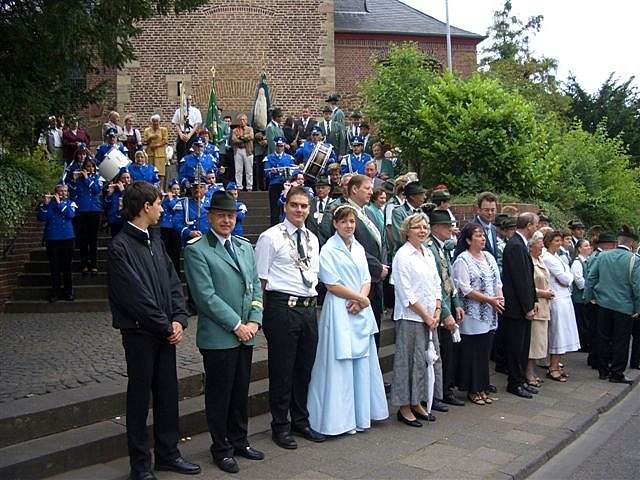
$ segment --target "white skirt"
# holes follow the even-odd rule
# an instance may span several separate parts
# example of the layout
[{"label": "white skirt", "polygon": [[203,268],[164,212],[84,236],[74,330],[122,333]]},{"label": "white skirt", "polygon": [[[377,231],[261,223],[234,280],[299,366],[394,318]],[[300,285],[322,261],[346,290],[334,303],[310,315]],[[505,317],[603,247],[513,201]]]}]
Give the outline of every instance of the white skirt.
[{"label": "white skirt", "polygon": [[551,299],[551,318],[549,324],[549,354],[562,354],[579,350],[580,345],[578,332],[572,300],[570,296]]}]

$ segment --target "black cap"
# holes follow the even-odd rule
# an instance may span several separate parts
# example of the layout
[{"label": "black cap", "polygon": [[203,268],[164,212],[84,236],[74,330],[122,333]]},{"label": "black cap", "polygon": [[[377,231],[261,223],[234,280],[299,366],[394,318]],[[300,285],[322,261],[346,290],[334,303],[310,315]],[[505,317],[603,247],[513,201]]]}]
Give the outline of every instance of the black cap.
[{"label": "black cap", "polygon": [[598,243],[617,243],[617,237],[614,231],[605,231],[601,233],[600,233],[598,237]]},{"label": "black cap", "polygon": [[453,223],[448,211],[444,210],[433,210],[429,215],[431,225],[442,224],[452,225]]},{"label": "black cap", "polygon": [[623,225],[619,231],[618,236],[630,238],[636,241],[638,241],[638,236],[636,232],[630,227],[626,225]]},{"label": "black cap", "polygon": [[319,176],[316,182],[316,187],[321,186],[331,186],[330,182],[328,178],[329,177],[322,175],[324,176]]},{"label": "black cap", "polygon": [[585,227],[583,223],[579,220],[573,220],[569,222],[568,227],[573,230],[574,229],[584,229]]},{"label": "black cap", "polygon": [[404,195],[407,197],[426,193],[424,188],[419,182],[415,181],[406,184],[404,190]]},{"label": "black cap", "polygon": [[331,94],[327,97],[326,102],[339,102],[340,100],[340,96],[334,93],[335,94]]},{"label": "black cap", "polygon": [[431,197],[431,201],[434,203],[440,203],[449,201],[451,198],[451,196],[448,190],[437,190],[432,193]]}]

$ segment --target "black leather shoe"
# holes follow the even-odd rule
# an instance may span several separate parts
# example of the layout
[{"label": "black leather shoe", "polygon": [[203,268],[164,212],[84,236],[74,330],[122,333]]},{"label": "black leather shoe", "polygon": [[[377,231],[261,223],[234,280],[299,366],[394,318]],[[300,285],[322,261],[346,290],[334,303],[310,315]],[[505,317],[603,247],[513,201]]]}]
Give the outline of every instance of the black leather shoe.
[{"label": "black leather shoe", "polygon": [[521,386],[518,386],[513,388],[511,387],[507,387],[507,392],[508,392],[519,397],[524,398],[530,399],[533,398],[532,394],[530,393]]},{"label": "black leather shoe", "polygon": [[239,467],[237,461],[232,457],[226,457],[222,459],[214,459],[214,463],[222,470],[228,473],[239,473]]},{"label": "black leather shoe", "polygon": [[442,401],[447,404],[454,406],[464,406],[465,402],[459,399],[454,395],[453,394],[449,394],[444,396]]},{"label": "black leather shoe", "polygon": [[537,388],[530,385],[526,383],[525,382],[522,386],[526,391],[532,394],[538,394],[539,392],[539,390]]},{"label": "black leather shoe", "polygon": [[622,375],[613,375],[609,377],[609,382],[614,383],[628,384],[629,385],[633,384],[633,380],[627,378],[626,376]]},{"label": "black leather shoe", "polygon": [[272,439],[276,444],[282,448],[289,449],[297,449],[298,445],[289,432],[281,432],[277,433],[273,432],[272,435]]},{"label": "black leather shoe", "polygon": [[599,373],[599,379],[602,380],[607,380],[609,378],[609,374],[607,372],[601,371]]},{"label": "black leather shoe", "polygon": [[318,432],[315,431],[309,427],[306,427],[302,429],[292,429],[292,433],[296,435],[300,436],[310,441],[318,443],[324,442],[326,439],[326,437]]},{"label": "black leather shoe", "polygon": [[174,460],[166,463],[156,463],[155,468],[156,471],[170,471],[181,474],[192,475],[199,474],[201,471],[201,467],[194,463],[189,462],[182,457],[179,457]]},{"label": "black leather shoe", "polygon": [[491,384],[489,384],[485,390],[485,393],[497,393],[497,388],[495,385]]},{"label": "black leather shoe", "polygon": [[500,365],[496,365],[494,370],[498,373],[505,374],[505,375],[508,374],[508,371],[506,367]]},{"label": "black leather shoe", "polygon": [[66,301],[74,302],[75,298],[73,294],[66,294],[63,296],[63,300]]},{"label": "black leather shoe", "polygon": [[[432,404],[432,410],[445,413],[449,411],[449,408],[443,403],[439,400],[434,398]],[[421,402],[422,406],[426,408],[426,402]]]},{"label": "black leather shoe", "polygon": [[234,449],[235,454],[251,460],[263,460],[265,457],[264,453],[259,451],[248,445],[243,448],[239,449]]},{"label": "black leather shoe", "polygon": [[423,426],[421,422],[416,419],[417,420],[410,420],[404,417],[400,411],[401,410],[398,410],[397,415],[397,420],[409,426],[414,427],[421,427]]},{"label": "black leather shoe", "polygon": [[386,395],[387,394],[389,394],[391,390],[391,384],[386,382],[384,382],[384,387]]},{"label": "black leather shoe", "polygon": [[131,480],[157,480],[157,477],[151,471],[141,472],[135,472],[131,471],[129,476],[128,479]]},{"label": "black leather shoe", "polygon": [[429,414],[427,413],[426,415],[419,412],[412,408],[411,409],[411,410],[415,417],[418,419],[426,421],[429,421]]}]

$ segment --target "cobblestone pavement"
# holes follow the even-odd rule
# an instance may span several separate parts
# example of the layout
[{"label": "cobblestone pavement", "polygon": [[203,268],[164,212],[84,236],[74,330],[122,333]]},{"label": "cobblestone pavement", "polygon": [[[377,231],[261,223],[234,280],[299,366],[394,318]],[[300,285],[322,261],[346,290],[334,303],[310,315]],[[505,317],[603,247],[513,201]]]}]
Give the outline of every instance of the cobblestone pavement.
[{"label": "cobblestone pavement", "polygon": [[[126,377],[126,366],[120,334],[111,325],[111,314],[103,312],[91,313],[46,314],[0,314],[0,330],[3,340],[0,356],[0,403],[35,395],[43,395],[55,391],[77,388],[87,385],[112,381]],[[201,356],[195,344],[196,318],[192,317],[184,338],[177,350],[177,360],[178,368],[201,362]],[[259,337],[259,345],[263,348],[265,338]]]},{"label": "cobblestone pavement", "polygon": [[[491,405],[479,406],[468,403],[463,407],[452,407],[449,413],[436,413],[437,421],[420,428],[405,427],[394,418],[397,409],[390,407],[391,419],[378,423],[364,433],[334,437],[321,444],[315,444],[298,438],[299,448],[293,451],[284,450],[274,445],[269,436],[269,415],[249,419],[250,443],[256,448],[265,452],[266,460],[257,462],[239,458],[240,474],[227,476],[213,464],[209,450],[211,439],[207,433],[182,440],[180,447],[184,456],[202,465],[203,474],[193,478],[214,479],[220,478],[314,480],[351,479],[482,479],[505,480],[523,478],[586,428],[585,423],[595,420],[595,408],[601,408],[630,387],[598,380],[596,374],[585,365],[585,354],[577,353],[563,357],[571,379],[563,384],[546,380],[539,394],[529,401],[505,393],[506,376],[494,375],[492,379],[499,389],[498,400]],[[127,457],[62,474],[50,480],[126,480],[129,467]],[[160,480],[182,480],[184,476],[160,471],[157,475]],[[630,370],[629,377],[636,378],[640,372]]]}]

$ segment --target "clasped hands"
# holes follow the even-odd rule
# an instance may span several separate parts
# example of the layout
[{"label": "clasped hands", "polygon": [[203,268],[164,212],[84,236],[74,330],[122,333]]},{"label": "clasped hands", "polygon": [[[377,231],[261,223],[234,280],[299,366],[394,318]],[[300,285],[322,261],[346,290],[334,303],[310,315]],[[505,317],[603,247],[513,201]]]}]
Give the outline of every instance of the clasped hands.
[{"label": "clasped hands", "polygon": [[350,314],[357,314],[364,309],[370,306],[370,299],[366,296],[362,295],[356,300],[351,300],[347,302],[347,309]]},{"label": "clasped hands", "polygon": [[234,330],[234,333],[240,342],[246,342],[252,339],[256,334],[259,328],[258,324],[253,322],[249,322],[246,324],[241,324],[238,328]]}]

